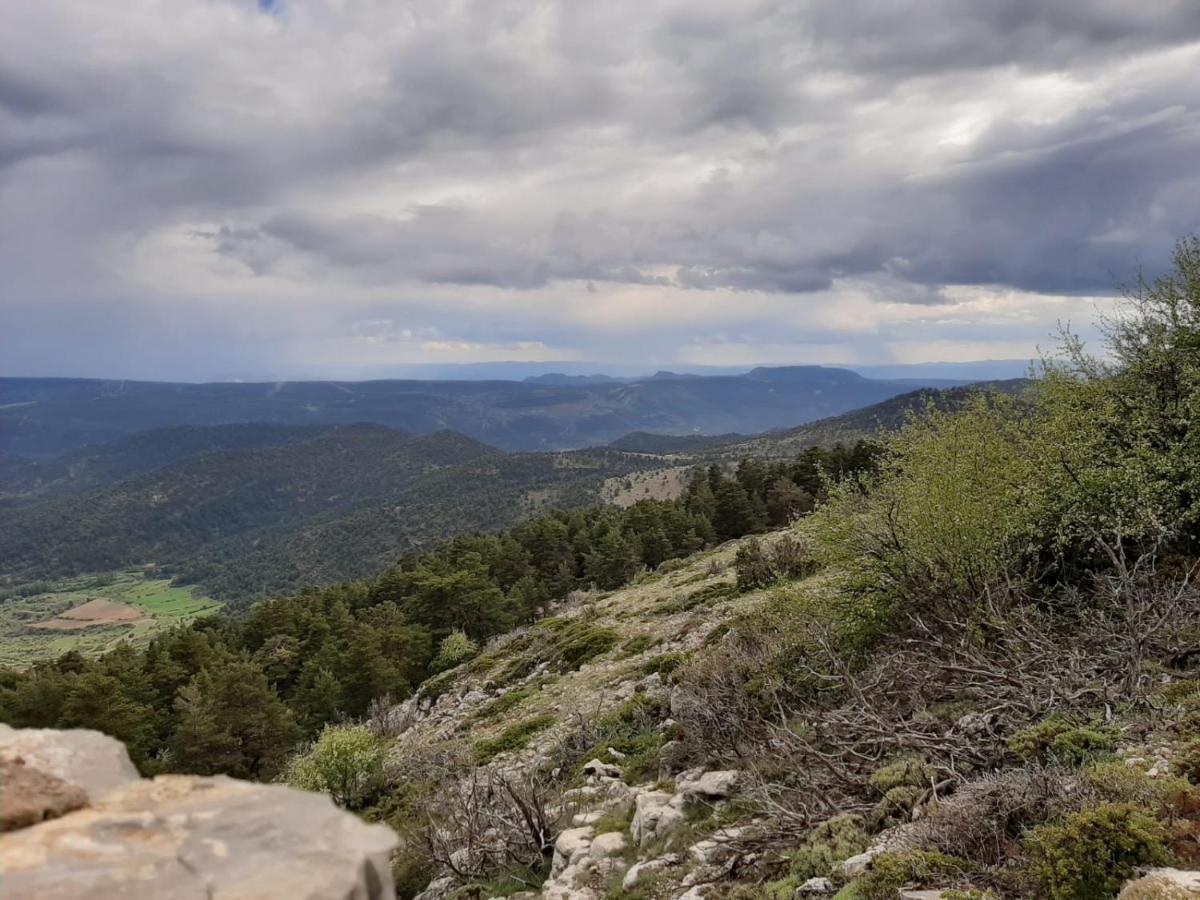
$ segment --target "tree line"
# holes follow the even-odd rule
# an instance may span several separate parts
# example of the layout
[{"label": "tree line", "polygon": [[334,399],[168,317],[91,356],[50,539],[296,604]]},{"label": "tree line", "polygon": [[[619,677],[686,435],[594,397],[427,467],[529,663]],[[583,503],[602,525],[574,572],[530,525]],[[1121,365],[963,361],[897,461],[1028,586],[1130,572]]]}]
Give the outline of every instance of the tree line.
[{"label": "tree line", "polygon": [[143,772],[218,773],[261,780],[275,777],[298,742],[316,734],[327,723],[361,718],[381,697],[399,702],[427,677],[456,660],[444,651],[465,641],[477,643],[541,616],[552,602],[580,589],[615,590],[641,571],[723,541],[782,525],[812,510],[829,480],[871,468],[878,451],[872,443],[860,442],[850,447],[813,448],[786,462],[743,461],[732,473],[716,465],[696,469],[680,498],[557,512],[526,521],[502,533],[460,536],[423,553],[411,553],[380,576],[261,601],[241,613],[203,619],[162,634],[141,649],[126,643],[94,660],[73,652],[23,671],[0,669],[0,719],[18,727],[97,728],[122,740]]}]

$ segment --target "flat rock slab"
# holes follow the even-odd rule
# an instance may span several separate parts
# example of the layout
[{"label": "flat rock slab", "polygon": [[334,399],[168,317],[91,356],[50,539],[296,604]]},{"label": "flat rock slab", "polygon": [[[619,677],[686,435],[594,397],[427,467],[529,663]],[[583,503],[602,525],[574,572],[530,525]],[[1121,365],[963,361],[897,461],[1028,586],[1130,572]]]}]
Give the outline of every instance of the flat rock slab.
[{"label": "flat rock slab", "polygon": [[386,826],[367,824],[336,807],[327,797],[278,786],[252,784],[223,777],[162,776],[127,786],[92,807],[0,837],[0,879],[5,897],[36,897],[42,900],[108,900],[365,900],[390,900],[394,893],[388,859],[397,839]]}]

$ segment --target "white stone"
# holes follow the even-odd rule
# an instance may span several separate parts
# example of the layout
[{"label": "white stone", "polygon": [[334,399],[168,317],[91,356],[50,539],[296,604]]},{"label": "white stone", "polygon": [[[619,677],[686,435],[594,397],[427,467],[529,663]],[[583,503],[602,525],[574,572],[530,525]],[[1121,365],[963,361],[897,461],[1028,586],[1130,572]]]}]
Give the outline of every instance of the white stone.
[{"label": "white stone", "polygon": [[851,879],[863,874],[870,869],[874,857],[873,853],[867,852],[850,857],[842,863],[842,873],[847,879]]},{"label": "white stone", "polygon": [[595,837],[591,844],[588,852],[591,857],[597,859],[603,859],[620,854],[626,847],[626,841],[623,833],[614,831],[601,834]]},{"label": "white stone", "polygon": [[704,772],[693,778],[685,779],[681,778],[677,785],[677,793],[688,799],[701,798],[717,800],[726,799],[735,794],[741,775],[740,771],[735,770],[716,771]]},{"label": "white stone", "polygon": [[631,825],[631,834],[636,845],[642,846],[654,838],[665,834],[685,820],[685,813],[673,803],[675,796],[663,791],[654,790],[641,793],[636,797],[635,810]]},{"label": "white stone", "polygon": [[1174,891],[1169,896],[1181,895],[1200,897],[1200,871],[1185,871],[1172,868],[1157,868],[1148,870],[1143,877],[1127,882],[1118,899],[1134,895],[1145,896],[1149,889],[1158,888],[1165,896],[1168,890]]},{"label": "white stone", "polygon": [[605,763],[597,759],[592,759],[584,765],[582,770],[585,774],[597,776],[603,778],[620,779],[622,775],[622,771],[621,767],[614,764]]},{"label": "white stone", "polygon": [[809,879],[799,886],[796,891],[796,897],[805,896],[830,894],[834,893],[837,889],[834,883],[831,879],[822,877],[814,877]]},{"label": "white stone", "polygon": [[571,864],[587,853],[595,832],[591,825],[564,830],[555,841],[551,872],[551,876],[556,876]]},{"label": "white stone", "polygon": [[622,885],[623,889],[627,891],[632,890],[638,883],[642,876],[680,864],[681,858],[678,854],[668,854],[668,855],[635,864],[625,874]]}]

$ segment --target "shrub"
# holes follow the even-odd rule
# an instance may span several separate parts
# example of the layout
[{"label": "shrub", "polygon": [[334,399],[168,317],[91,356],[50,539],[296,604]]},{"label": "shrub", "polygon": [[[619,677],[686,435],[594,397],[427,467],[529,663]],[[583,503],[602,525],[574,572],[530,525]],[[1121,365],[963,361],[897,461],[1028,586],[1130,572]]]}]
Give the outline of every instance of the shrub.
[{"label": "shrub", "polygon": [[381,787],[386,745],[364,726],[327,725],[307,752],[293,758],[286,773],[286,781],[295,788],[328,793],[338,805],[352,809],[360,808],[369,802]]},{"label": "shrub", "polygon": [[547,729],[557,721],[555,715],[545,714],[514,724],[493,738],[477,741],[474,746],[474,756],[477,764],[483,764],[502,753],[523,749],[535,735]]},{"label": "shrub", "polygon": [[680,668],[691,655],[686,652],[676,651],[657,656],[645,663],[640,670],[646,675],[657,674],[665,677]]},{"label": "shrub", "polygon": [[799,883],[813,877],[828,877],[841,862],[866,850],[870,842],[869,837],[863,829],[863,821],[858,815],[844,814],[827,820],[810,831],[803,842],[791,855],[791,873]]},{"label": "shrub", "polygon": [[1174,772],[1194,784],[1200,784],[1200,739],[1196,739],[1185,742],[1177,747],[1172,761],[1172,768]]},{"label": "shrub", "polygon": [[438,652],[431,664],[431,670],[436,673],[451,669],[475,657],[479,651],[479,645],[462,631],[454,631],[445,637],[440,644]]},{"label": "shrub", "polygon": [[1163,824],[1147,815],[1131,804],[1105,803],[1067,816],[1060,824],[1039,826],[1026,835],[1025,846],[1029,855],[1028,874],[1046,900],[1110,900],[1139,866],[1163,865],[1172,861],[1166,846],[1166,829]]},{"label": "shrub", "polygon": [[574,671],[591,660],[609,651],[620,642],[620,634],[610,628],[596,627],[588,627],[577,631],[573,629],[559,647],[556,656],[560,671]]},{"label": "shrub", "polygon": [[810,549],[805,542],[796,536],[786,535],[766,548],[758,538],[750,538],[738,548],[734,561],[738,591],[746,592],[766,587],[783,580],[805,577],[815,571],[816,565]]},{"label": "shrub", "polygon": [[1043,721],[1015,733],[1009,741],[1009,749],[1026,761],[1052,761],[1067,765],[1081,765],[1102,755],[1113,752],[1116,746],[1115,736],[1111,730],[1102,727],[1078,726],[1059,716],[1051,716]]},{"label": "shrub", "polygon": [[870,871],[852,882],[837,895],[835,900],[894,900],[900,890],[910,884],[922,885],[933,883],[943,884],[961,879],[971,873],[971,867],[966,861],[935,851],[914,850],[903,853],[885,853],[874,858]]},{"label": "shrub", "polygon": [[1012,398],[981,394],[956,413],[927,409],[892,437],[876,473],[832,486],[828,500],[808,518],[805,530],[812,538],[817,559],[845,571],[851,588],[911,608],[938,608],[974,602],[991,584],[1023,576],[1031,543],[1038,537],[1041,514],[1037,495],[1026,487],[1034,473],[1028,422],[1016,414]]}]

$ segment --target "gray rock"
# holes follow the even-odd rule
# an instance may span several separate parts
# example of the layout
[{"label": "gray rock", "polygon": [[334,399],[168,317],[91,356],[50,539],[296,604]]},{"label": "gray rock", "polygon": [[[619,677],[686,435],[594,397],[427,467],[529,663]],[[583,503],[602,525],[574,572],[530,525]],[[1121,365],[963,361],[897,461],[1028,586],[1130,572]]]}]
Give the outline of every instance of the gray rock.
[{"label": "gray rock", "polygon": [[1158,868],[1147,871],[1144,876],[1126,883],[1118,898],[1140,898],[1150,896],[1166,898],[1166,900],[1181,900],[1192,897],[1200,897],[1200,871],[1185,871],[1172,868]]},{"label": "gray rock", "polygon": [[566,830],[560,833],[556,839],[554,846],[551,875],[556,877],[570,865],[586,855],[596,831],[590,826],[583,826]]},{"label": "gray rock", "polygon": [[623,833],[615,831],[601,834],[595,837],[591,844],[588,852],[591,857],[597,859],[606,859],[622,853],[626,847],[626,842]]},{"label": "gray rock", "polygon": [[636,797],[635,810],[631,825],[631,834],[635,844],[642,846],[656,837],[665,834],[684,821],[685,816],[680,803],[676,803],[676,796],[662,791],[653,790],[641,793]]},{"label": "gray rock", "polygon": [[799,886],[796,891],[796,897],[810,897],[816,895],[834,894],[837,888],[832,879],[825,877],[814,877],[809,879]]},{"label": "gray rock", "polygon": [[741,774],[738,770],[704,772],[691,779],[681,779],[677,785],[677,793],[687,799],[699,798],[711,800],[721,800],[729,798],[736,793]]},{"label": "gray rock", "polygon": [[161,776],[151,781],[140,781],[109,793],[92,807],[0,837],[0,879],[6,897],[36,897],[40,900],[79,900],[83,898],[119,898],[125,900],[206,900],[213,898],[255,898],[259,900],[380,900],[395,897],[388,857],[398,841],[389,828],[368,824],[337,808],[327,797],[279,786],[250,784],[223,777]]},{"label": "gray rock", "polygon": [[583,766],[582,771],[586,774],[606,778],[620,779],[622,775],[622,768],[617,765],[603,762],[597,759],[592,759]]},{"label": "gray rock", "polygon": [[654,873],[663,869],[679,865],[683,858],[678,854],[669,854],[661,857],[637,863],[629,868],[623,879],[622,886],[625,891],[632,890],[639,882],[642,876]]},{"label": "gray rock", "polygon": [[0,759],[10,763],[21,759],[26,767],[82,789],[89,802],[94,803],[112,790],[139,780],[139,775],[122,743],[97,731],[82,729],[62,730],[40,729],[14,729],[6,725],[0,725]]},{"label": "gray rock", "polygon": [[868,851],[846,859],[842,864],[842,873],[847,879],[851,879],[863,874],[870,869],[875,854]]}]

